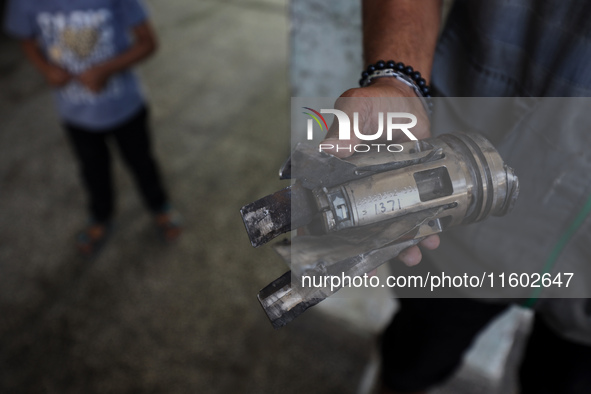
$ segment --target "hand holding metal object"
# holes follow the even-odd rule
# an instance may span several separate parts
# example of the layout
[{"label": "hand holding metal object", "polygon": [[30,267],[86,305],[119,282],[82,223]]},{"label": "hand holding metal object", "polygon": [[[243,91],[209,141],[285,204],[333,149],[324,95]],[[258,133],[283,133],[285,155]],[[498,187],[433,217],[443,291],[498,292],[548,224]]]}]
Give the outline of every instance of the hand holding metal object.
[{"label": "hand holding metal object", "polygon": [[402,143],[403,151],[394,153],[385,151],[356,154],[346,159],[340,159],[319,151],[317,147],[299,144],[280,172],[281,179],[293,178],[297,181],[292,186],[243,207],[241,213],[252,245],[257,247],[290,230],[305,226],[310,230],[311,235],[295,237],[291,246],[281,245],[276,248],[280,255],[290,264],[292,271],[273,282],[259,293],[259,300],[275,328],[285,325],[307,309],[334,293],[335,289],[301,287],[301,277],[305,275],[362,275],[395,257],[404,249],[417,243],[428,235],[435,234],[453,226],[481,221],[490,215],[502,216],[512,209],[518,194],[518,180],[512,169],[506,165],[490,142],[479,134],[446,134],[436,138]]}]

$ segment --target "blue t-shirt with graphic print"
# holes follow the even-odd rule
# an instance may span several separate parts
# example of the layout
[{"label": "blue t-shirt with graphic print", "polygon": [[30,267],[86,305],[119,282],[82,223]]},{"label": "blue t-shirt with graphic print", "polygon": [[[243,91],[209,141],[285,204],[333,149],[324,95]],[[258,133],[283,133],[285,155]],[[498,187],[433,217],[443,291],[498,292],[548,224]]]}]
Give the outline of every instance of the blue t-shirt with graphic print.
[{"label": "blue t-shirt with graphic print", "polygon": [[[72,74],[76,75],[127,50],[132,45],[130,29],[146,20],[147,14],[141,0],[9,0],[6,12],[5,28],[8,33],[20,39],[37,39],[48,60],[60,66]],[[55,95],[60,115],[65,122],[95,131],[99,131],[115,127],[129,119],[143,104],[143,96],[137,78],[129,69],[111,77],[103,90],[98,93],[93,93],[74,79],[65,86],[56,90]]]}]

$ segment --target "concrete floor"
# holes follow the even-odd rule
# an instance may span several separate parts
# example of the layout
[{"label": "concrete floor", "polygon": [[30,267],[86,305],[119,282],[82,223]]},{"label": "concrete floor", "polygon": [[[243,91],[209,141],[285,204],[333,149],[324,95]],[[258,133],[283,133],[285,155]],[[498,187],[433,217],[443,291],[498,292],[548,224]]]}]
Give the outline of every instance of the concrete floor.
[{"label": "concrete floor", "polygon": [[285,329],[273,331],[255,297],[259,290],[287,270],[269,247],[256,250],[250,246],[238,211],[241,206],[285,186],[277,180],[277,170],[289,153],[287,59],[288,26],[286,2],[275,0],[216,0],[160,2],[149,1],[161,45],[158,55],[140,68],[151,102],[155,149],[176,207],[184,219],[185,231],[177,245],[167,246],[159,242],[149,216],[141,204],[125,168],[116,160],[118,212],[114,237],[97,259],[88,262],[77,257],[74,248],[74,235],[85,223],[84,196],[77,176],[75,163],[55,114],[51,96],[42,79],[23,60],[15,44],[3,38],[0,44],[0,303],[0,393],[355,393],[368,358],[373,340],[311,310]]}]

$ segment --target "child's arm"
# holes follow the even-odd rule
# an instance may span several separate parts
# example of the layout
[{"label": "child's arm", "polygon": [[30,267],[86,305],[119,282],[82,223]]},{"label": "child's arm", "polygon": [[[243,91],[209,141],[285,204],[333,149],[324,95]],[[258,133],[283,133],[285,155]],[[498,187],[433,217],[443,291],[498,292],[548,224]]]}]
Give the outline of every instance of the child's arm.
[{"label": "child's arm", "polygon": [[26,56],[29,60],[40,72],[45,78],[49,85],[53,87],[61,87],[68,83],[72,79],[72,75],[62,68],[48,61],[42,52],[40,47],[35,39],[25,39],[21,41],[21,46]]},{"label": "child's arm", "polygon": [[157,49],[157,43],[155,34],[150,24],[147,21],[134,27],[132,30],[134,38],[134,43],[128,50],[113,58],[105,62],[92,67],[76,77],[80,82],[93,92],[100,92],[104,87],[111,76],[130,67],[151,55]]}]

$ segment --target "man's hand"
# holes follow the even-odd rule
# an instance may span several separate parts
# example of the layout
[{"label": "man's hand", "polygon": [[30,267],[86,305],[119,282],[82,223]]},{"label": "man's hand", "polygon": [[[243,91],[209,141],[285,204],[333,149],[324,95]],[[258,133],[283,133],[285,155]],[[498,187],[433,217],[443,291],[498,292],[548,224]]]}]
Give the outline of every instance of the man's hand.
[{"label": "man's hand", "polygon": [[[375,134],[379,127],[378,122],[379,118],[378,113],[397,112],[406,112],[411,113],[417,117],[418,122],[411,132],[419,139],[431,137],[429,119],[420,101],[410,87],[392,77],[377,78],[371,85],[362,88],[351,89],[342,94],[335,104],[335,108],[345,112],[353,123],[354,113],[358,113],[359,121],[359,133],[364,134]],[[322,144],[330,144],[336,147],[330,150],[322,149],[326,152],[341,158],[345,158],[350,156],[355,152],[349,147],[364,142],[352,132],[350,140],[338,140],[338,124],[336,120],[331,126]],[[423,257],[419,246],[412,246],[401,253],[397,258],[409,266],[417,265]],[[439,246],[440,240],[438,235],[430,235],[418,244],[431,251]],[[398,142],[405,141],[407,137],[401,132],[392,136],[395,140],[385,141],[385,131],[381,138],[373,142]]]},{"label": "man's hand", "polygon": [[[411,113],[417,117],[418,123],[412,130],[412,134],[419,139],[430,138],[429,119],[419,99],[411,88],[402,82],[392,77],[377,78],[368,87],[350,89],[343,93],[335,103],[335,108],[346,113],[351,121],[353,128],[354,112],[359,115],[359,130],[361,134],[375,134],[379,127],[379,112],[384,114],[394,111]],[[341,158],[351,156],[354,152],[350,147],[364,142],[352,131],[350,140],[339,140],[338,122],[334,122],[330,127],[323,143],[335,146],[335,148],[322,150]],[[384,119],[382,137],[370,142],[375,143],[383,142],[392,143],[407,141],[407,137],[400,131],[394,133],[393,140],[386,141],[386,122]]]},{"label": "man's hand", "polygon": [[416,245],[406,249],[399,254],[397,258],[401,261],[408,266],[413,266],[419,264],[422,259],[422,255],[420,247],[422,247],[428,250],[433,250],[439,247],[440,243],[440,237],[436,234],[427,237],[419,243],[419,246]]}]

